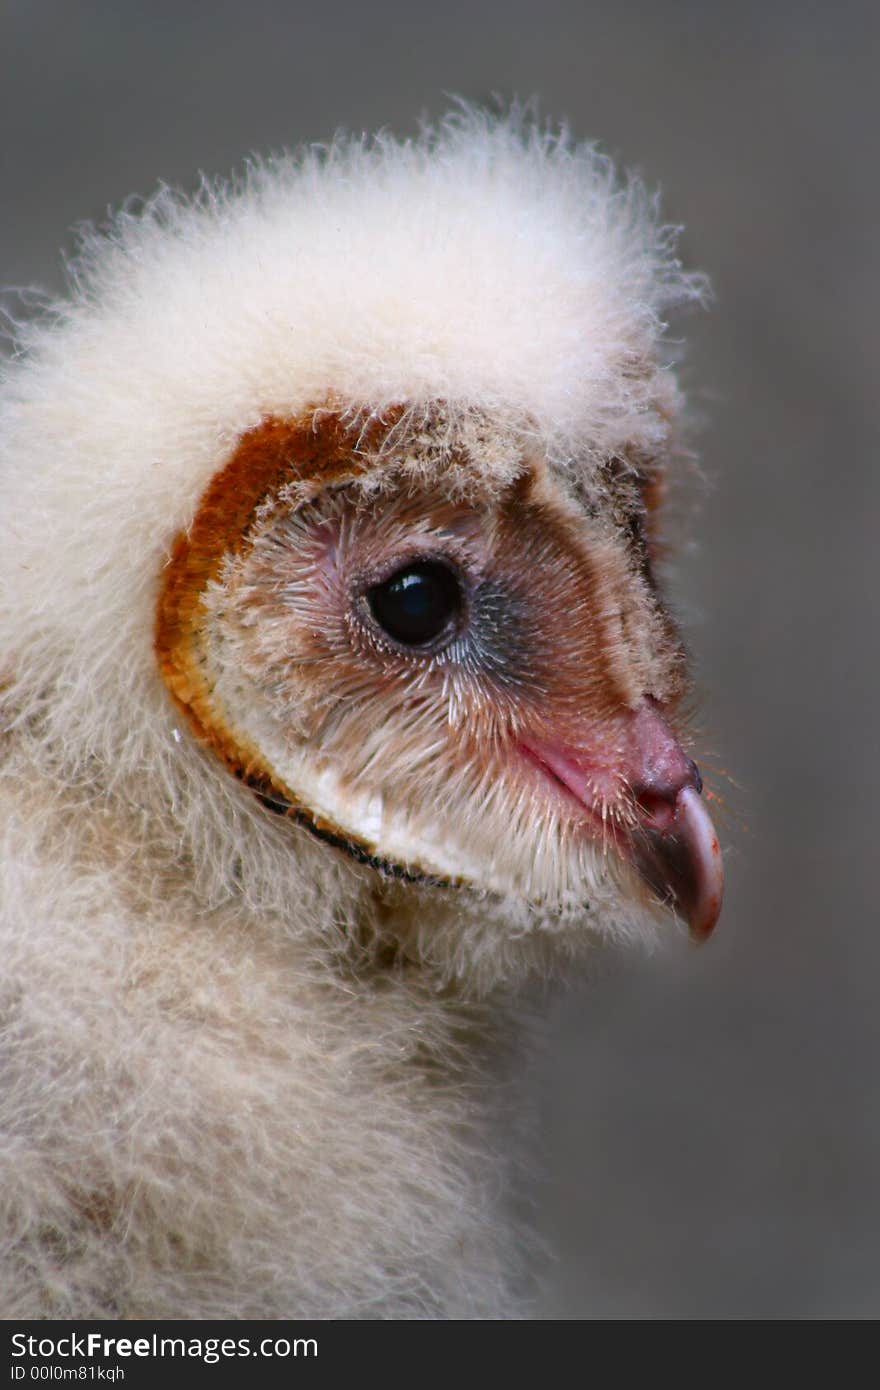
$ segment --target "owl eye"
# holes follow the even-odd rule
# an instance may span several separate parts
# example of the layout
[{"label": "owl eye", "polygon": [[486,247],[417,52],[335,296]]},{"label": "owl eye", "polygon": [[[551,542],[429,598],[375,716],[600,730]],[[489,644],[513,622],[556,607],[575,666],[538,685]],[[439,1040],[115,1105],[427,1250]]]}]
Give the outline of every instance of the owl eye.
[{"label": "owl eye", "polygon": [[373,618],[384,631],[397,642],[406,646],[421,647],[432,643],[454,624],[463,609],[462,591],[457,577],[447,565],[436,561],[419,561],[401,568],[380,584],[371,587],[367,592],[367,598]]}]

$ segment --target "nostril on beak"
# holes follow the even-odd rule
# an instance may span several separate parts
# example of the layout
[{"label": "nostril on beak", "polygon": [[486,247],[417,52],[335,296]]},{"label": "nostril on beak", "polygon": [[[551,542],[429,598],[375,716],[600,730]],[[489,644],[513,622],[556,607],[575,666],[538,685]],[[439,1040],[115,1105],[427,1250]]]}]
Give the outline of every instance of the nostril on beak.
[{"label": "nostril on beak", "polygon": [[685,789],[692,789],[699,795],[702,791],[702,779],[697,766],[693,760],[682,755],[676,769],[654,769],[651,774],[632,785],[631,790],[638,807],[643,814],[645,822],[650,828],[663,831],[669,827],[676,813],[679,798]]},{"label": "nostril on beak", "polygon": [[698,766],[692,759],[688,758],[687,761],[689,776],[689,780],[684,784],[692,786],[697,793],[701,795],[703,788],[703,784],[701,775]]},{"label": "nostril on beak", "polygon": [[682,791],[690,787],[699,795],[702,790],[702,779],[696,764],[686,753],[653,699],[647,697],[632,715],[629,727],[631,783],[630,788],[637,802],[646,809],[659,809],[661,802],[673,807]]}]

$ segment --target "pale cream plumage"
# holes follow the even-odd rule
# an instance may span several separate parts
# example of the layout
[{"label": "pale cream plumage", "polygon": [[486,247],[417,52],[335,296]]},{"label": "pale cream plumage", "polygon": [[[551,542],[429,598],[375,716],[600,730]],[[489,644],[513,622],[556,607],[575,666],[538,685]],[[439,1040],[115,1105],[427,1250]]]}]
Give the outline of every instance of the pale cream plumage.
[{"label": "pale cream plumage", "polygon": [[414,144],[353,145],[252,171],[240,190],[206,190],[192,206],[167,196],[86,243],[73,295],[47,320],[25,326],[0,396],[3,654],[0,884],[4,941],[3,1310],[6,1316],[498,1316],[519,1311],[517,1245],[495,1197],[509,1175],[497,1139],[517,985],[569,961],[599,937],[645,936],[681,914],[702,934],[721,906],[719,857],[677,712],[685,685],[682,653],[649,569],[659,478],[675,456],[678,393],[663,347],[663,314],[699,294],[638,184],[619,185],[601,157],[514,114],[500,121],[465,111]]}]

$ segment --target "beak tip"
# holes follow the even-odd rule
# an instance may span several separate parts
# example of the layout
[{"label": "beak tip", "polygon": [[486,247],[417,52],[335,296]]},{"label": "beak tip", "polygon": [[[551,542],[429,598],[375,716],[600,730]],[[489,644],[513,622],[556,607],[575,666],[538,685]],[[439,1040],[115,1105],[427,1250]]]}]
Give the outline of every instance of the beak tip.
[{"label": "beak tip", "polygon": [[702,943],[710,936],[720,916],[723,900],[723,864],[719,841],[705,803],[695,787],[687,787],[679,795],[674,823],[690,863],[690,871],[686,877],[681,906],[688,921],[691,937],[695,942]]},{"label": "beak tip", "polygon": [[668,903],[688,923],[691,940],[701,944],[710,936],[720,916],[723,898],[723,866],[719,841],[705,804],[694,785],[683,787],[676,798],[673,817],[665,830],[644,829],[635,843],[635,863],[645,881],[660,900]]},{"label": "beak tip", "polygon": [[713,932],[721,913],[722,903],[722,895],[716,895],[706,901],[702,906],[700,913],[692,916],[688,922],[690,937],[694,943],[700,945],[707,941]]}]

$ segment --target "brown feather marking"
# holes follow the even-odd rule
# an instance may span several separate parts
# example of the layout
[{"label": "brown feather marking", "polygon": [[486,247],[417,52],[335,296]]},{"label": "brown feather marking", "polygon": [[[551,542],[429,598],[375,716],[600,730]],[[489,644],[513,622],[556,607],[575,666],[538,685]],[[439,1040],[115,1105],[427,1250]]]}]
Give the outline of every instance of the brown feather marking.
[{"label": "brown feather marking", "polygon": [[218,578],[226,556],[241,554],[260,505],[287,483],[319,478],[323,486],[360,474],[368,465],[366,456],[378,447],[403,413],[398,408],[365,425],[346,421],[332,411],[309,412],[297,421],[269,418],[244,435],[229,462],[211,479],[189,527],[175,538],[164,575],[157,608],[154,646],[163,680],[200,742],[212,748],[231,771],[268,805],[359,859],[392,874],[404,871],[381,861],[340,827],[298,803],[292,791],[280,783],[255,746],[230,728],[216,704],[202,646],[203,596],[208,583]]}]

